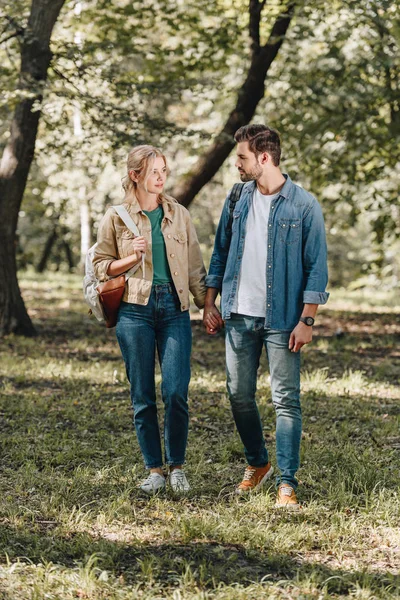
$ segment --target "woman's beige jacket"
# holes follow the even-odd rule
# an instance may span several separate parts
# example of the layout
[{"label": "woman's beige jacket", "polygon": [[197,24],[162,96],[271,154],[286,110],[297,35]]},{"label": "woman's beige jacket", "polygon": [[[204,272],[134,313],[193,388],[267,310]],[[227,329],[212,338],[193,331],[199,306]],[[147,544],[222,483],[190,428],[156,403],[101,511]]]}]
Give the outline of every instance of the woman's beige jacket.
[{"label": "woman's beige jacket", "polygon": [[[164,216],[161,227],[165,242],[167,257],[173,282],[180,300],[181,310],[185,312],[189,307],[189,290],[193,295],[195,304],[202,309],[206,292],[205,281],[206,274],[197,237],[196,232],[187,209],[172,199],[162,201]],[[129,230],[113,208],[109,208],[100,223],[97,239],[98,243],[95,252],[93,263],[96,277],[101,281],[108,280],[107,269],[112,261],[134,254],[132,246],[134,234]],[[153,270],[151,246],[152,241],[150,220],[142,211],[134,193],[128,193],[123,204],[137,226],[141,234],[148,241],[148,250],[145,257],[145,277],[144,279],[142,265],[128,280],[122,301],[147,305],[151,291],[153,276]]]}]

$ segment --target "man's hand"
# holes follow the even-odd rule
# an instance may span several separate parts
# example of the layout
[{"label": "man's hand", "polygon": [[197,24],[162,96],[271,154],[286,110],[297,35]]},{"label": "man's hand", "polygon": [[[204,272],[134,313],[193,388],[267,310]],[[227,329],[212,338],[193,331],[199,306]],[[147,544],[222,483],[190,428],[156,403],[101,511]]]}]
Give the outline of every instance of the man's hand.
[{"label": "man's hand", "polygon": [[212,304],[206,304],[204,308],[203,317],[203,323],[206,329],[207,333],[211,335],[215,335],[221,329],[223,325],[223,321],[220,313],[214,303]]},{"label": "man's hand", "polygon": [[301,322],[300,321],[292,332],[290,336],[289,343],[289,349],[293,352],[298,352],[302,346],[311,342],[312,340],[312,326],[309,326]]}]

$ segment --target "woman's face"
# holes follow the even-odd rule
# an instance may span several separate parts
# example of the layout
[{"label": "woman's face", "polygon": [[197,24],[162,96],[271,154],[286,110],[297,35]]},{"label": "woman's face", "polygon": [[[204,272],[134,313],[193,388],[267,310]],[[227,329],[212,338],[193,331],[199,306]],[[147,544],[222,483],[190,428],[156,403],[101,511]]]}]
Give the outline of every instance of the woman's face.
[{"label": "woman's face", "polygon": [[141,187],[146,187],[148,193],[155,194],[159,195],[163,190],[166,181],[167,175],[167,171],[165,163],[163,157],[156,157],[153,165],[151,169],[146,182],[140,182],[139,185]]}]

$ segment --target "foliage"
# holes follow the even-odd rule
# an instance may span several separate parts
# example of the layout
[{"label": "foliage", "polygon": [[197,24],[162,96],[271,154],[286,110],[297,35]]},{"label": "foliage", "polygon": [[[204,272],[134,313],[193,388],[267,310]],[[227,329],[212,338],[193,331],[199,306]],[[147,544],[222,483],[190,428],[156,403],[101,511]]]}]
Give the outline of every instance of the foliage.
[{"label": "foliage", "polygon": [[[248,10],[246,1],[167,1],[88,0],[80,2],[69,0],[53,35],[54,58],[47,87],[36,157],[19,227],[21,265],[36,262],[56,221],[79,261],[82,200],[89,203],[93,232],[107,203],[121,200],[121,180],[127,148],[137,143],[152,142],[166,148],[172,167],[171,186],[186,173],[199,154],[205,150],[230,111],[249,64]],[[333,260],[333,280],[339,284],[370,273],[393,286],[398,283],[400,266],[395,252],[400,220],[398,197],[399,179],[399,1],[382,0],[338,0],[328,3],[306,0],[299,3],[295,18],[266,83],[266,97],[260,104],[256,120],[270,123],[282,132],[284,147],[284,168],[323,202],[333,255],[343,249],[349,275],[342,278]],[[8,119],[18,97],[15,88],[19,57],[19,35],[15,35],[25,24],[29,0],[12,3],[2,0],[0,12],[7,19],[0,46],[4,94],[0,109],[0,150],[8,134]],[[231,160],[199,195],[193,208],[202,241],[209,246],[226,189],[234,182],[235,172]],[[282,3],[274,0],[263,5],[261,38],[264,42]]]},{"label": "foliage", "polygon": [[[1,524],[0,594],[5,598],[110,599],[156,598],[210,600],[274,598],[372,598],[389,600],[399,597],[399,504],[398,491],[399,403],[397,338],[399,306],[389,295],[332,294],[332,302],[320,312],[315,340],[303,353],[303,404],[304,426],[299,495],[305,506],[300,513],[279,512],[273,509],[274,489],[240,499],[231,494],[244,469],[242,446],[234,429],[225,389],[223,338],[206,338],[194,312],[193,374],[190,392],[191,418],[187,472],[194,489],[190,496],[180,501],[169,493],[153,499],[140,497],[137,485],[145,474],[133,427],[127,382],[114,335],[86,317],[78,277],[54,275],[50,278],[29,274],[21,279],[25,297],[41,336],[35,340],[9,336],[1,346],[0,387],[1,434],[0,512]],[[268,446],[274,463],[274,419],[265,356],[260,369],[258,395]]]}]

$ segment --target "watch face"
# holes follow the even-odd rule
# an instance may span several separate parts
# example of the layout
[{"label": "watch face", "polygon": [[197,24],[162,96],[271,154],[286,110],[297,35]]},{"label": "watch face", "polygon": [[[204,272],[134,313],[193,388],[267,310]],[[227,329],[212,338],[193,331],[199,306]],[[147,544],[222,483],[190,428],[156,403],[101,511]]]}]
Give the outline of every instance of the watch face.
[{"label": "watch face", "polygon": [[307,325],[312,326],[314,323],[314,319],[311,317],[305,317],[305,321]]}]

